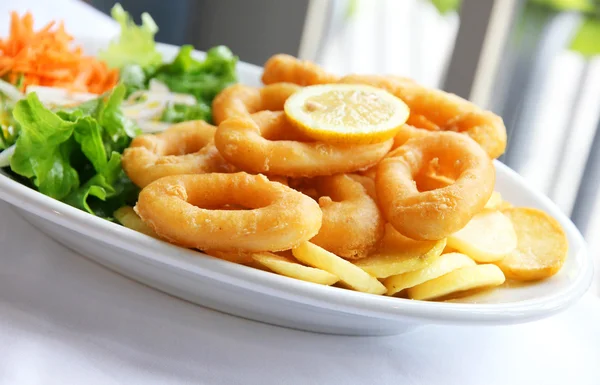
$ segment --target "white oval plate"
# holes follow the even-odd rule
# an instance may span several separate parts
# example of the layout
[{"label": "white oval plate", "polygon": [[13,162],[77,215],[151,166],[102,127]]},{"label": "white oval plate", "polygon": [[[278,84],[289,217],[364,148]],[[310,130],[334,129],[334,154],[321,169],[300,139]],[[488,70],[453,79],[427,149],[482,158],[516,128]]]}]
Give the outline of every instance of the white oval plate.
[{"label": "white oval plate", "polygon": [[[538,283],[515,287],[502,287],[468,299],[463,302],[425,302],[365,294],[334,287],[328,287],[300,281],[210,257],[198,252],[174,246],[93,216],[43,195],[17,182],[0,171],[0,198],[13,205],[26,220],[64,245],[113,270],[162,291],[198,304],[245,318],[292,328],[325,333],[363,335],[397,334],[428,324],[503,324],[524,322],[543,318],[562,310],[582,296],[591,283],[593,269],[583,238],[573,224],[549,199],[529,188],[521,177],[501,163],[496,162],[497,175],[496,188],[506,200],[518,205],[541,208],[557,218],[566,231],[569,242],[569,254],[563,269],[552,278]],[[244,63],[239,63],[240,82],[258,85],[260,68]],[[172,56],[178,48],[170,46],[160,46],[166,56]]]}]

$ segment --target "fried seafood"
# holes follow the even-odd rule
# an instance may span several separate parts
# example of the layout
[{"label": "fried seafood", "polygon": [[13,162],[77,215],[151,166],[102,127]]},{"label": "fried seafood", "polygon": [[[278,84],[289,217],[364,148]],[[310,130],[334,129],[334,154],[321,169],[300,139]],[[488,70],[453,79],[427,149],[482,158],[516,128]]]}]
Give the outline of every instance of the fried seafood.
[{"label": "fried seafood", "polygon": [[389,140],[382,143],[359,145],[337,145],[314,141],[306,142],[294,140],[280,140],[287,137],[296,130],[288,121],[283,112],[268,112],[261,115],[271,114],[272,119],[261,119],[260,125],[250,117],[229,119],[220,124],[215,135],[215,143],[222,156],[228,161],[246,172],[295,177],[308,177],[329,175],[352,172],[370,167],[378,163],[390,150],[394,140]]},{"label": "fried seafood", "polygon": [[122,166],[130,179],[138,186],[142,188],[161,177],[172,175],[191,174],[197,174],[211,172],[232,172],[234,167],[227,163],[214,145],[214,139],[215,127],[203,121],[197,120],[176,124],[160,134],[147,134],[136,137],[124,152],[122,160]]},{"label": "fried seafood", "polygon": [[[473,216],[482,210],[492,194],[495,180],[495,169],[487,154],[473,141],[465,136],[450,132],[441,132],[436,134],[410,140],[394,151],[379,164],[376,177],[377,194],[382,212],[388,221],[402,234],[416,240],[431,240],[442,239],[463,228]],[[456,177],[454,184],[434,190],[421,192],[416,188],[415,177],[435,159],[438,159],[440,165],[451,170]]]},{"label": "fried seafood", "polygon": [[377,245],[379,241],[383,236],[385,223],[374,199],[369,195],[368,191],[361,182],[349,175],[339,174],[328,177],[320,177],[311,182],[319,196],[318,202],[323,214],[322,226],[317,235],[310,241],[337,255],[347,259],[365,258]]},{"label": "fried seafood", "polygon": [[492,158],[496,158],[505,152],[506,144],[506,129],[501,118],[489,111],[484,110],[470,102],[455,95],[439,90],[424,87],[411,80],[380,76],[350,75],[341,79],[340,83],[353,84],[366,84],[382,88],[393,94],[404,101],[409,107],[412,115],[417,116],[408,120],[419,128],[422,121],[423,129],[436,129],[440,131],[452,131],[466,134],[478,143],[488,154]]},{"label": "fried seafood", "polygon": [[309,61],[302,61],[292,56],[283,54],[278,54],[270,58],[265,64],[262,79],[264,84],[269,85],[274,83],[287,82],[294,83],[303,86],[332,83],[337,81],[337,76],[330,74],[325,71],[317,65]]},{"label": "fried seafood", "polygon": [[338,82],[348,84],[364,84],[384,89],[404,101],[410,109],[411,115],[408,119],[407,123],[422,129],[438,131],[453,131],[463,133],[469,136],[482,146],[491,158],[498,158],[506,149],[506,129],[501,118],[491,112],[487,111],[460,97],[443,91],[422,86],[410,79],[396,76],[370,75],[350,75],[340,78],[325,71],[313,63],[304,61],[285,55],[277,55],[266,62],[262,81],[268,84],[280,82],[289,82],[301,85],[312,85]]},{"label": "fried seafood", "polygon": [[312,63],[277,54],[266,63],[263,78],[265,88],[235,85],[223,90],[213,101],[213,116],[218,128],[202,122],[182,123],[158,135],[143,135],[134,140],[123,156],[123,169],[142,190],[135,208],[125,206],[114,213],[115,219],[126,226],[177,245],[200,250],[219,259],[321,285],[334,285],[366,293],[394,295],[423,300],[445,300],[504,283],[505,279],[532,280],[550,277],[562,267],[568,252],[567,238],[557,221],[537,209],[515,208],[494,191],[495,169],[491,159],[505,151],[506,133],[501,118],[456,96],[437,90],[427,89],[409,79],[395,76],[359,75],[336,77]]},{"label": "fried seafood", "polygon": [[218,94],[213,101],[212,106],[213,119],[217,125],[229,118],[233,118],[246,117],[251,114],[261,111],[267,110],[272,111],[279,111],[283,110],[285,101],[294,93],[300,89],[298,85],[291,83],[278,83],[261,87],[253,87],[240,84],[236,84],[228,87]]},{"label": "fried seafood", "polygon": [[[194,175],[180,175],[161,178],[147,186],[141,191],[135,210],[149,227],[163,238],[179,245],[203,250],[208,249],[223,251],[273,251],[286,250],[310,239],[317,234],[321,226],[322,214],[318,204],[310,198],[280,183],[269,181],[264,175],[250,175],[245,173],[223,174],[214,173]],[[218,209],[227,204],[241,205],[247,209],[231,210]]]}]

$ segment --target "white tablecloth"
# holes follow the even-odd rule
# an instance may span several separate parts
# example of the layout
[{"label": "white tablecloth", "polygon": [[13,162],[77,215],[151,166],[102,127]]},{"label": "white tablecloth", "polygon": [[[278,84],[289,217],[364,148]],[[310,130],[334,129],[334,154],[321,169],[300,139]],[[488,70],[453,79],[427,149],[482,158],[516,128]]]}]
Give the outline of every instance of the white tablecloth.
[{"label": "white tablecloth", "polygon": [[[600,378],[600,301],[590,294],[566,312],[543,321],[518,326],[469,328],[434,326],[403,336],[367,338],[319,335],[289,330],[240,319],[199,307],[163,294],[118,275],[75,254],[39,232],[19,217],[5,203],[0,203],[0,384],[15,385],[38,384],[264,384],[485,384],[554,384],[599,385]],[[0,2],[0,25],[6,25],[8,9],[32,10],[40,23],[62,17],[72,33],[84,36],[114,33],[114,25],[85,5],[68,0]]]},{"label": "white tablecloth", "polygon": [[70,251],[39,232],[18,216],[4,202],[0,205],[0,384],[14,385],[37,384],[152,384],[191,383],[231,385],[238,384],[473,384],[558,384],[599,385],[600,378],[600,301],[589,296],[569,310],[549,319],[525,325],[481,328],[431,327],[406,335],[374,338],[328,336],[289,330],[240,319],[196,306],[161,293],[116,274]]}]

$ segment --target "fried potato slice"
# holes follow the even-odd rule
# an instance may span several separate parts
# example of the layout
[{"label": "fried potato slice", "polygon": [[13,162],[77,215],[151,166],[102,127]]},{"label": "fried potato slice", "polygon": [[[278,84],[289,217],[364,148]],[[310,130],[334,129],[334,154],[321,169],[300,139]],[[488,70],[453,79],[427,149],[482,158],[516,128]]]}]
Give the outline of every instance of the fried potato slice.
[{"label": "fried potato slice", "polygon": [[484,207],[486,209],[495,210],[493,209],[498,209],[502,205],[503,201],[502,197],[500,193],[496,191],[494,191],[491,196],[490,198]]},{"label": "fried potato slice", "polygon": [[568,250],[568,240],[560,224],[552,217],[543,211],[532,208],[512,208],[501,211],[512,221],[517,237],[517,248],[500,261],[496,263],[508,278],[523,281],[537,280],[550,277],[559,271],[567,258]]},{"label": "fried potato slice", "polygon": [[309,282],[325,285],[332,285],[340,280],[337,276],[321,269],[302,265],[293,259],[267,252],[253,254],[252,257],[255,261],[276,273],[289,277]]},{"label": "fried potato slice", "polygon": [[355,261],[356,265],[368,273],[378,278],[386,278],[391,276],[421,269],[427,266],[440,256],[446,245],[446,239],[435,241],[419,241],[413,240],[402,235],[394,229],[391,225],[387,224],[384,237],[378,250],[372,255],[362,259]]},{"label": "fried potato slice", "polygon": [[366,293],[377,294],[382,294],[386,292],[386,288],[378,280],[350,262],[320,247],[309,242],[304,242],[292,250],[294,257],[306,264],[326,271],[339,277],[341,281],[353,289]]},{"label": "fried potato slice", "polygon": [[132,207],[128,206],[123,206],[115,211],[113,214],[114,218],[123,226],[142,233],[155,238],[160,238],[150,227],[145,224]]},{"label": "fried potato slice", "polygon": [[475,289],[491,287],[500,285],[505,282],[505,277],[501,270],[495,265],[491,264],[484,264],[482,265],[468,266],[457,269],[440,277],[431,280],[415,286],[407,290],[409,298],[417,300],[430,300]]},{"label": "fried potato slice", "polygon": [[492,262],[500,260],[514,250],[517,246],[517,236],[511,220],[500,212],[485,210],[474,216],[466,226],[457,232],[447,238],[447,245],[481,263]]},{"label": "fried potato slice", "polygon": [[428,266],[422,269],[389,277],[383,282],[387,289],[387,295],[394,295],[403,290],[423,283],[439,277],[458,269],[467,266],[475,266],[476,264],[472,259],[465,255],[460,253],[449,253],[443,255],[435,260]]}]

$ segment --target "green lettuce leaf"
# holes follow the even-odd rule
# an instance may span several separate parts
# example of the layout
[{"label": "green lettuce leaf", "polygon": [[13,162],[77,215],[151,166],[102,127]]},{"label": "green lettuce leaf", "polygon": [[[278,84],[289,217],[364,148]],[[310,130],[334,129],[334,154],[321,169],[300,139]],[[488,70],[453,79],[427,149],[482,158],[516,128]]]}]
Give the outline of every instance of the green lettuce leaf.
[{"label": "green lettuce leaf", "polygon": [[139,130],[133,121],[125,117],[120,108],[120,106],[124,98],[126,90],[122,84],[113,89],[112,93],[107,97],[102,99],[97,108],[94,115],[98,122],[104,129],[104,134],[103,138],[107,153],[111,153],[114,151],[121,153],[129,145],[130,139],[139,134]]},{"label": "green lettuce leaf", "polygon": [[131,205],[135,204],[139,190],[126,175],[121,167],[121,155],[113,151],[110,159],[106,164],[103,170],[91,178],[82,186],[74,191],[65,198],[64,202],[94,215],[107,219],[112,220],[112,214],[116,209],[125,205]]},{"label": "green lettuce leaf", "polygon": [[91,163],[96,171],[96,172],[100,172],[106,168],[107,162],[107,158],[102,136],[102,129],[96,120],[89,116],[86,116],[78,120],[74,130],[74,139],[80,146],[82,152]]},{"label": "green lettuce leaf", "polygon": [[175,104],[170,104],[164,109],[160,120],[164,122],[173,123],[178,123],[193,120],[200,120],[211,121],[212,117],[211,112],[211,108],[207,103],[199,102],[194,105],[181,104],[173,103]]},{"label": "green lettuce leaf", "polygon": [[117,87],[109,94],[74,108],[53,112],[41,104],[35,93],[30,94],[16,105],[12,114],[22,129],[11,160],[11,170],[18,175],[28,179],[40,192],[95,215],[112,220],[112,213],[123,204],[134,204],[139,191],[127,177],[121,167],[121,152],[126,148],[138,131],[134,124],[124,117],[119,107],[124,95],[125,87],[121,85]]},{"label": "green lettuce leaf", "polygon": [[117,3],[111,10],[111,16],[121,25],[121,32],[118,40],[111,42],[106,50],[100,52],[98,56],[107,63],[110,67],[121,68],[129,64],[137,64],[143,67],[160,65],[162,62],[161,54],[157,51],[154,37],[158,29],[157,25],[148,13],[141,14],[142,26],[137,26],[129,14],[125,11],[121,5]]},{"label": "green lettuce leaf", "polygon": [[20,136],[17,140],[15,150],[11,160],[11,169],[17,174],[31,179],[40,192],[56,199],[61,199],[79,186],[79,179],[77,171],[70,163],[70,155],[73,149],[73,141],[71,137],[74,129],[74,123],[64,120],[43,106],[35,93],[31,93],[26,98],[18,101],[13,111],[13,115],[21,128]]},{"label": "green lettuce leaf", "polygon": [[177,56],[172,62],[159,67],[153,77],[167,85],[171,91],[176,92],[194,95],[198,101],[210,105],[213,99],[221,90],[237,81],[236,66],[238,59],[227,47],[223,46],[214,47],[209,50],[204,61],[198,61],[192,57],[193,46],[182,46]]},{"label": "green lettuce leaf", "polygon": [[126,88],[126,93],[125,97],[127,97],[134,92],[139,90],[143,90],[147,89],[148,75],[140,65],[134,64],[130,64],[123,67],[120,71],[120,81]]}]

